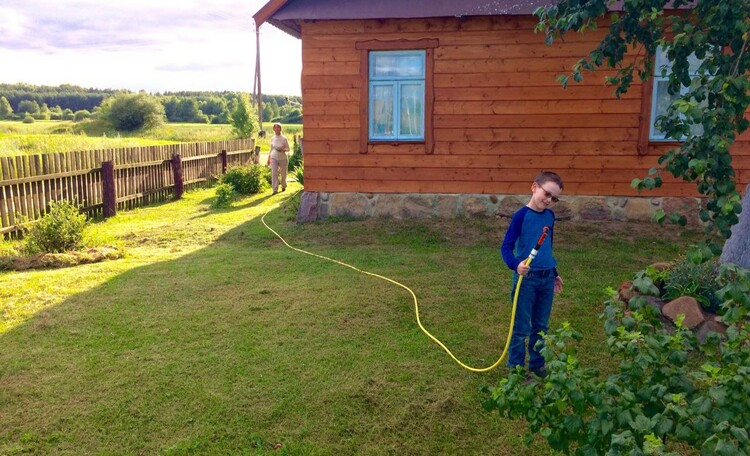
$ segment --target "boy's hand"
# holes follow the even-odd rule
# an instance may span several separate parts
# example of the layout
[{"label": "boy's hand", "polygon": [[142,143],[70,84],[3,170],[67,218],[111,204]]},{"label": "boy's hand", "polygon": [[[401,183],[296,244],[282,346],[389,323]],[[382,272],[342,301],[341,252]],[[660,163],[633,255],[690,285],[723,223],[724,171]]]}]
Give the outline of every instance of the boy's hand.
[{"label": "boy's hand", "polygon": [[558,275],[555,279],[554,286],[554,291],[555,293],[559,293],[563,291],[563,279],[559,276]]},{"label": "boy's hand", "polygon": [[519,275],[524,276],[527,274],[530,269],[530,268],[529,264],[528,266],[525,261],[522,261],[518,266],[516,270],[516,271]]}]

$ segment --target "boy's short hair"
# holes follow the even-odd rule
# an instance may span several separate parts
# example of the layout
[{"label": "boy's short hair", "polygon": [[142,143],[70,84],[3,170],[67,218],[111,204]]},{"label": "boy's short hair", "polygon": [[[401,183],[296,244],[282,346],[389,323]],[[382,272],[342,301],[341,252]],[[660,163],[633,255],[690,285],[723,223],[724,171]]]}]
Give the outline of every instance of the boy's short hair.
[{"label": "boy's short hair", "polygon": [[548,182],[553,182],[558,185],[561,190],[564,188],[563,182],[561,178],[557,173],[550,171],[542,171],[536,176],[534,180],[538,185],[542,185]]}]

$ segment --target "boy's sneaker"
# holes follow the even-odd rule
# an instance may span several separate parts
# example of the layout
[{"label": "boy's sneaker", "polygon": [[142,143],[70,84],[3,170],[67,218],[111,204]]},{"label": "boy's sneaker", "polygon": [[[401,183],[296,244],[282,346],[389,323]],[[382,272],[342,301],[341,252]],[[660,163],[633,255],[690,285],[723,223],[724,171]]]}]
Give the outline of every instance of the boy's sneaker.
[{"label": "boy's sneaker", "polygon": [[546,378],[548,374],[545,367],[541,365],[541,367],[534,369],[530,369],[531,372],[537,376],[541,378]]}]

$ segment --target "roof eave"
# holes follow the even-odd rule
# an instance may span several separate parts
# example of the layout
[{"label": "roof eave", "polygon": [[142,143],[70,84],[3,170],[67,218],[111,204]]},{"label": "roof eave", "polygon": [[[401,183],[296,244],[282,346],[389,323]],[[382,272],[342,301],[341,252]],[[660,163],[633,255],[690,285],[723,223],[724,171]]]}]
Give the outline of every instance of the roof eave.
[{"label": "roof eave", "polygon": [[265,22],[269,21],[272,15],[284,6],[289,0],[272,0],[267,3],[253,16],[256,26],[258,27]]},{"label": "roof eave", "polygon": [[298,39],[301,39],[301,26],[299,21],[285,20],[281,20],[270,18],[265,22],[267,22],[276,27],[282,31]]}]

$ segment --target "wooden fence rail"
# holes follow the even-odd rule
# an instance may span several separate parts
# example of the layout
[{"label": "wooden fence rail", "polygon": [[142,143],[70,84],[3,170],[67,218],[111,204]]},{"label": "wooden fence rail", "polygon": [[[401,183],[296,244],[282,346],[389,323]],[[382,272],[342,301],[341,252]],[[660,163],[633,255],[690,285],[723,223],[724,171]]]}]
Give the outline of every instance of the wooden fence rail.
[{"label": "wooden fence rail", "polygon": [[179,198],[184,190],[200,184],[212,183],[231,166],[258,163],[258,156],[252,139],[140,147],[9,157],[0,157],[0,235],[19,231],[24,224],[37,219],[46,213],[49,202],[61,200],[73,201],[82,206],[82,211],[92,216],[99,215],[110,216],[122,209],[129,209],[172,198]]}]

